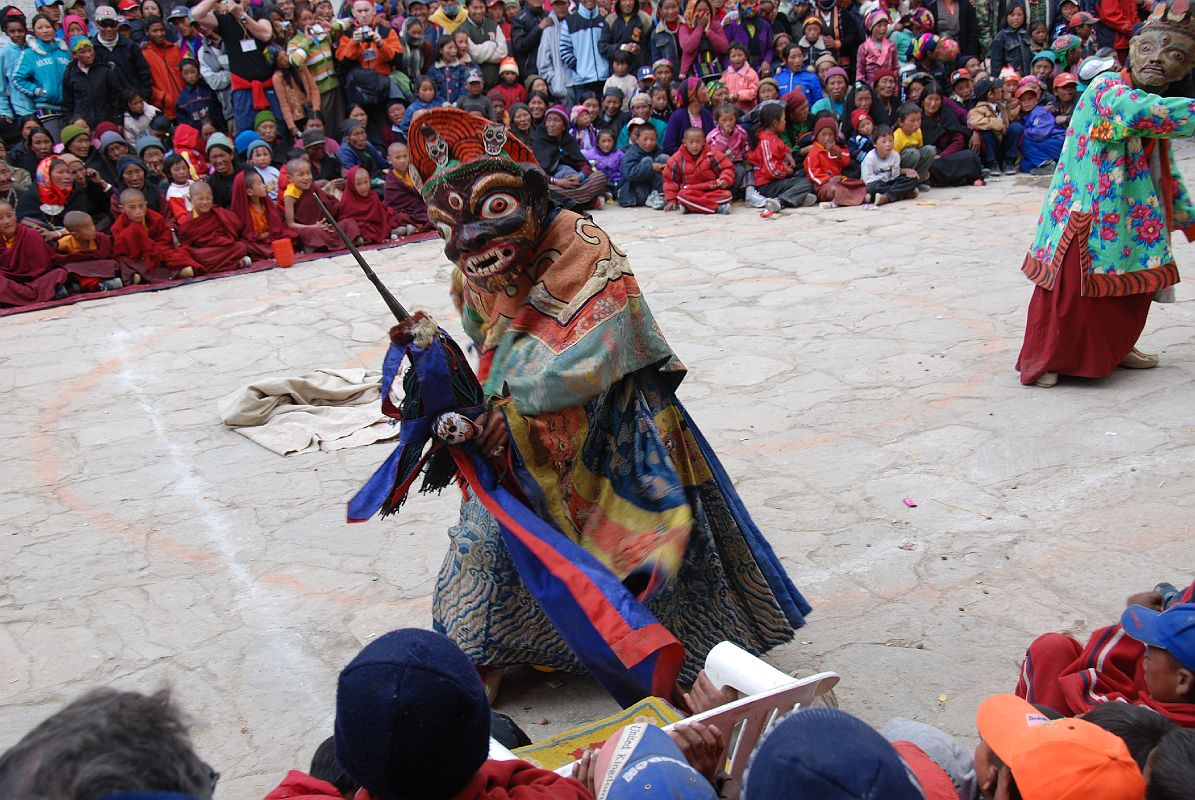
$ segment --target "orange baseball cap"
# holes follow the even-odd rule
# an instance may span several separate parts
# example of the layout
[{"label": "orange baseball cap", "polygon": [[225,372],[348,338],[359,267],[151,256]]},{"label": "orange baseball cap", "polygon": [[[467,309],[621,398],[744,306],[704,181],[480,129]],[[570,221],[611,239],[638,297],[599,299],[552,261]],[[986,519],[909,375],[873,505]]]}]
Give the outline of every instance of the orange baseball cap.
[{"label": "orange baseball cap", "polygon": [[977,713],[978,729],[981,737],[1010,769],[1024,800],[1143,800],[1145,788],[1142,774],[1123,741],[1115,735],[1093,724],[1077,718],[1050,720],[1023,699],[1011,694],[1001,694],[990,697],[981,704]]}]

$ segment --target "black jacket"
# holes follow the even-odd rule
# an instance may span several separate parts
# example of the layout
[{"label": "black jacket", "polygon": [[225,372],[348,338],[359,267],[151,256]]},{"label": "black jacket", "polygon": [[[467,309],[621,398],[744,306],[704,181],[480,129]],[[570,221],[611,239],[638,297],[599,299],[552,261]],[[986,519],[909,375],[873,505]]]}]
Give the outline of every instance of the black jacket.
[{"label": "black jacket", "polygon": [[553,138],[547,132],[545,126],[535,129],[532,139],[532,149],[542,169],[550,176],[562,165],[570,167],[580,172],[582,168],[589,166],[574,137],[566,130],[559,137]]},{"label": "black jacket", "polygon": [[537,10],[527,6],[520,11],[511,24],[511,37],[510,50],[520,69],[520,76],[524,78],[537,72],[537,56],[543,32],[539,27],[540,22],[548,15],[543,8]]},{"label": "black jacket", "polygon": [[111,122],[119,127],[122,123],[125,106],[121,86],[114,69],[108,64],[94,63],[85,74],[75,60],[65,70],[63,88],[63,110],[68,119],[77,115],[83,116],[93,129],[101,122]]},{"label": "black jacket", "polygon": [[646,60],[649,56],[652,22],[650,17],[639,10],[627,19],[619,13],[610,14],[606,18],[607,25],[598,46],[603,57],[610,61],[623,44],[638,44],[640,49],[637,53],[626,53],[630,58],[630,74],[634,75],[638,68],[645,65],[650,65]]},{"label": "black jacket", "polygon": [[111,50],[100,41],[97,35],[94,46],[97,63],[111,64],[123,89],[136,88],[147,101],[152,88],[150,69],[139,47],[130,40],[120,36],[116,45]]}]

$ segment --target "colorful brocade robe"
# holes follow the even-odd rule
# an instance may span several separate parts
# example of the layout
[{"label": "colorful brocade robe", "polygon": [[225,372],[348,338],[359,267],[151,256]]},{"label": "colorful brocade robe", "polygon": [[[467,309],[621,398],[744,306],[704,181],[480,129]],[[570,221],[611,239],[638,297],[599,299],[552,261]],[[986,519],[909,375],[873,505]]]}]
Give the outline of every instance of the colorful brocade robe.
[{"label": "colorful brocade robe", "polygon": [[1079,246],[1083,273],[1082,296],[1107,297],[1156,292],[1179,282],[1179,275],[1169,243],[1169,230],[1180,230],[1191,240],[1195,235],[1195,208],[1172,157],[1167,139],[1195,135],[1195,100],[1179,97],[1162,97],[1134,87],[1128,73],[1104,73],[1093,80],[1076,105],[1059,162],[1039,219],[1036,236],[1021,268],[1034,283],[1052,291],[1068,247]]}]

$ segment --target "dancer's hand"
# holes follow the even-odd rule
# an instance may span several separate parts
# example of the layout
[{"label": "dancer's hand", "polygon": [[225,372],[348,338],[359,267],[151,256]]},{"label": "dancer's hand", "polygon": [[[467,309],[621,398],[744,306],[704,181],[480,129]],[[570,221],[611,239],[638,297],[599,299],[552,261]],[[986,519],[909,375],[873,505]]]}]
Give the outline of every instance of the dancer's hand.
[{"label": "dancer's hand", "polygon": [[480,415],[474,421],[480,432],[477,442],[478,451],[486,456],[494,458],[504,458],[509,435],[506,425],[504,415],[500,410],[494,409]]},{"label": "dancer's hand", "polygon": [[685,723],[681,722],[669,733],[692,767],[713,785],[720,767],[720,761],[726,746],[726,738],[715,725],[707,725],[697,722]]}]

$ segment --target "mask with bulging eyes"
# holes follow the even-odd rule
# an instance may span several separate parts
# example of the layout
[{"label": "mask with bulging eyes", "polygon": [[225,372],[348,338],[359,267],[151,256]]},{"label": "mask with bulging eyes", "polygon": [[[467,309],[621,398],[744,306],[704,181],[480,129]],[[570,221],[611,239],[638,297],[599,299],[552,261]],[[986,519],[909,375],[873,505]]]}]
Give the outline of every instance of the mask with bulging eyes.
[{"label": "mask with bulging eyes", "polygon": [[445,241],[445,255],[459,267],[466,278],[479,290],[491,293],[500,292],[528,267],[543,232],[543,223],[551,208],[546,175],[537,168],[495,160],[480,161],[457,170],[455,174],[426,189],[424,193],[430,218]]},{"label": "mask with bulging eyes", "polygon": [[475,440],[478,436],[479,432],[476,424],[463,415],[457,412],[447,412],[438,416],[433,423],[433,435],[435,439],[450,447],[463,445]]}]

